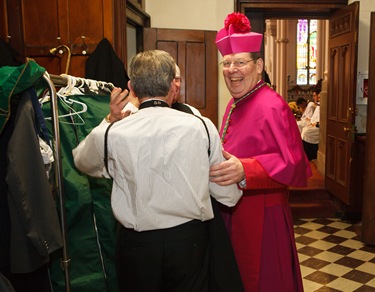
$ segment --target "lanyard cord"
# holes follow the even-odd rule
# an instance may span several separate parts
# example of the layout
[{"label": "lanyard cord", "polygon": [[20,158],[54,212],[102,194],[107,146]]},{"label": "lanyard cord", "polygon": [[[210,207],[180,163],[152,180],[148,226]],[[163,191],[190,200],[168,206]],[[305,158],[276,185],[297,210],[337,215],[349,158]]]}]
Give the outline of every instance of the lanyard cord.
[{"label": "lanyard cord", "polygon": [[224,128],[222,133],[221,142],[224,143],[224,139],[227,132],[228,124],[229,126],[229,121],[231,117],[231,115],[234,109],[238,103],[253,93],[263,86],[267,84],[267,83],[264,82],[260,84],[253,89],[242,97],[235,101],[234,102],[231,106],[231,108],[227,117]]}]

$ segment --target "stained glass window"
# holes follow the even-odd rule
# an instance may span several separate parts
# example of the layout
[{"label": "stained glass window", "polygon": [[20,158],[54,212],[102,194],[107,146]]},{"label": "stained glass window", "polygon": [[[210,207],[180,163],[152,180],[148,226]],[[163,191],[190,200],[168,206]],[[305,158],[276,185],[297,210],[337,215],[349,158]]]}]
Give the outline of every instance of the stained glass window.
[{"label": "stained glass window", "polygon": [[317,48],[317,20],[299,19],[297,23],[297,76],[296,80],[298,85],[312,85],[316,83],[316,70]]}]

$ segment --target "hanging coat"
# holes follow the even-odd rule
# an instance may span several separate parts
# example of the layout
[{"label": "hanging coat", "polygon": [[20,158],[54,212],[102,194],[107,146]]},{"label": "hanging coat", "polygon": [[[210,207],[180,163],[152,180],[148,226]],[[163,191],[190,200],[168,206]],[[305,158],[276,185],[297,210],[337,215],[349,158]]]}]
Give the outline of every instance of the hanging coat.
[{"label": "hanging coat", "polygon": [[123,89],[127,89],[127,85],[129,78],[127,73],[123,62],[119,58],[116,54],[108,40],[105,38],[100,41],[100,42],[92,54],[87,58],[85,66],[85,78],[92,79],[100,81],[111,82],[117,87],[121,87]]},{"label": "hanging coat", "polygon": [[31,100],[36,97],[35,89],[31,86],[43,75],[45,70],[31,60],[19,67],[0,67],[0,108],[7,113],[2,122],[0,134],[1,160],[1,187],[0,191],[2,216],[7,216],[6,221],[10,223],[8,231],[5,224],[0,225],[2,229],[1,246],[7,248],[9,257],[4,259],[2,252],[0,261],[3,268],[9,260],[10,272],[15,273],[31,273],[49,262],[51,254],[62,247],[62,238],[56,206],[39,147],[38,132],[33,104]]}]

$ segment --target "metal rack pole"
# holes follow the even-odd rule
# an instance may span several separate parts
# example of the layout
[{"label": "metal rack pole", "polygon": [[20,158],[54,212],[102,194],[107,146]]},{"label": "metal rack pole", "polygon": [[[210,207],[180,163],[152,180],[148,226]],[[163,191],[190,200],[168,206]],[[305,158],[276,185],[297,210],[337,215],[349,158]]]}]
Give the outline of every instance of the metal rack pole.
[{"label": "metal rack pole", "polygon": [[65,208],[63,192],[62,173],[62,167],[60,149],[60,139],[58,111],[57,96],[55,87],[48,75],[44,73],[43,77],[47,83],[49,87],[51,96],[51,105],[53,128],[53,136],[55,165],[55,181],[56,185],[57,197],[59,199],[60,221],[61,228],[62,232],[63,244],[63,251],[61,263],[62,268],[65,274],[66,291],[70,292],[70,284],[69,265],[70,259],[68,258],[67,245],[66,227]]}]

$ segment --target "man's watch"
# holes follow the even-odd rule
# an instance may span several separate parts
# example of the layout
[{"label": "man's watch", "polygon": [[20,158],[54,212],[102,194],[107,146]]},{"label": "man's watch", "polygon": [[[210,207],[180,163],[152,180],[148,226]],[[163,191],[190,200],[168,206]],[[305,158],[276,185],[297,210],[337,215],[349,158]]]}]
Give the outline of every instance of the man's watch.
[{"label": "man's watch", "polygon": [[241,189],[245,189],[247,185],[246,182],[246,178],[245,178],[238,183],[238,184]]}]

